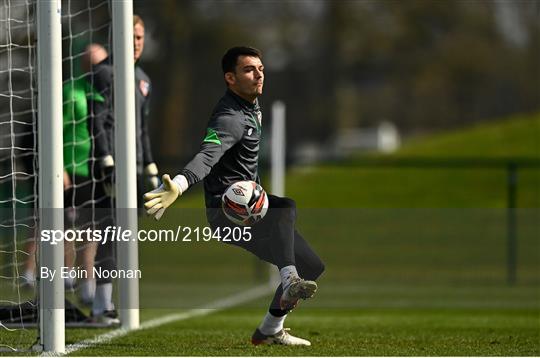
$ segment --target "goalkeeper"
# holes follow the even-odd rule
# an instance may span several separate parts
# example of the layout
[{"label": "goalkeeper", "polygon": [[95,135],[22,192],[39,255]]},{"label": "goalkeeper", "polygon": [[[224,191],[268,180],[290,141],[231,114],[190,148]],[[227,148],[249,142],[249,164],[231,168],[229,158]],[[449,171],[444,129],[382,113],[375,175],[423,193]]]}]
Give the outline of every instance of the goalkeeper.
[{"label": "goalkeeper", "polygon": [[[113,71],[112,58],[108,57],[93,68],[92,84],[101,95],[103,100],[95,100],[91,102],[92,114],[90,124],[90,128],[93,140],[93,156],[95,160],[93,167],[93,174],[102,184],[104,195],[99,198],[95,198],[98,209],[106,219],[100,222],[103,229],[110,225],[114,225],[111,209],[115,207],[114,200],[114,170],[115,166],[114,153],[114,123],[113,96]],[[158,186],[158,169],[153,160],[148,132],[148,124],[151,89],[150,79],[137,64],[135,70],[136,139],[137,186],[138,198],[142,198],[145,188],[154,189]],[[112,279],[98,278],[96,282],[96,288],[91,315],[95,322],[111,325],[120,323],[112,299]],[[98,246],[96,258],[96,267],[107,271],[114,270],[116,266],[113,243],[109,241]],[[143,20],[137,15],[133,15],[134,60],[136,64],[143,52],[145,30]],[[139,200],[138,207],[143,205]]]},{"label": "goalkeeper", "polygon": [[[237,181],[250,180],[260,183],[258,172],[258,155],[261,136],[262,115],[257,98],[262,94],[264,79],[264,70],[261,51],[250,47],[235,47],[228,50],[222,59],[222,67],[227,88],[225,95],[221,98],[214,110],[209,122],[206,136],[203,140],[199,153],[171,180],[168,175],[163,175],[163,184],[157,189],[145,194],[145,209],[158,220],[170,205],[191,186],[204,179],[205,199],[207,210],[207,219],[213,228],[231,226],[221,210],[221,196],[229,185]],[[252,344],[311,345],[308,340],[292,336],[282,326],[287,315],[296,305],[299,300],[312,297],[317,288],[315,281],[325,269],[322,262],[295,228],[296,209],[294,200],[269,195],[269,210],[264,220],[253,227],[253,239],[250,241],[230,242],[251,252],[261,259],[276,265],[279,269],[281,280],[265,317],[252,336]]]}]

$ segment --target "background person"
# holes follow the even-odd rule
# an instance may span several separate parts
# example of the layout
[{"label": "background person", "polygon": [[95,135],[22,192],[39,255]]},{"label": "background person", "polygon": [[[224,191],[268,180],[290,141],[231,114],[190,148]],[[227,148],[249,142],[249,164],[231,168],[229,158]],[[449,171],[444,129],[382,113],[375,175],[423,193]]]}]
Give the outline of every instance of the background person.
[{"label": "background person", "polygon": [[[100,226],[101,230],[114,223],[112,210],[115,206],[114,201],[114,130],[115,124],[113,102],[113,60],[110,56],[94,67],[92,81],[96,88],[102,96],[102,100],[96,100],[92,102],[93,117],[90,123],[93,141],[93,155],[95,159],[93,175],[100,181],[103,195],[97,202],[97,210],[102,211]],[[158,170],[152,156],[151,147],[148,132],[149,109],[151,92],[151,84],[150,79],[136,63],[135,69],[136,139],[137,179],[138,202],[140,207],[142,195],[147,188],[154,189],[158,184]],[[112,279],[98,278],[96,282],[96,294],[92,309],[93,320],[107,324],[118,324],[119,320],[112,299]],[[96,268],[109,271],[116,268],[114,244],[110,242],[98,245],[96,257]],[[144,50],[145,30],[143,21],[137,14],[133,18],[134,50],[134,61],[137,63]]]}]

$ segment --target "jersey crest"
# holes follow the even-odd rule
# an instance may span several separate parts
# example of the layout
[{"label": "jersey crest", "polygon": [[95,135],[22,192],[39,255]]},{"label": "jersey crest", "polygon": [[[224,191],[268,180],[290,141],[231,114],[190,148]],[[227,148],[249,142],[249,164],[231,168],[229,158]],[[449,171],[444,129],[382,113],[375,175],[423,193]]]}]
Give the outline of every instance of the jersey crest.
[{"label": "jersey crest", "polygon": [[147,82],[143,80],[140,80],[139,85],[140,90],[144,97],[146,97],[147,96],[149,92],[150,84]]}]

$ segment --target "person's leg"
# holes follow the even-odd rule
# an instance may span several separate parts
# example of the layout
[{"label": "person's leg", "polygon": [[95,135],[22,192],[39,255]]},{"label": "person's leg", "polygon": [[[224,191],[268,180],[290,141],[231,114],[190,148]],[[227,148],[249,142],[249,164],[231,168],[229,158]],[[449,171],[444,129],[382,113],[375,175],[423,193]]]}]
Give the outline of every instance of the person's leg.
[{"label": "person's leg", "polygon": [[[254,253],[262,259],[277,265],[283,282],[278,286],[268,311],[260,325],[252,337],[252,344],[276,344],[299,345],[310,345],[309,341],[292,336],[283,330],[283,325],[288,312],[295,307],[299,298],[310,298],[317,288],[315,281],[324,271],[324,265],[321,260],[295,228],[296,216],[296,208],[294,200],[272,196],[270,202],[271,214],[268,221],[264,222],[256,231],[266,231],[271,234],[260,241],[258,245],[254,246]],[[288,255],[292,252],[292,258]]]},{"label": "person's leg", "polygon": [[[101,323],[110,324],[119,324],[120,322],[117,316],[112,298],[113,287],[111,278],[96,277],[96,283],[95,294],[92,306],[92,316]],[[113,209],[115,206],[112,198],[106,196],[102,186],[98,184],[95,188],[97,203],[96,201],[95,217],[97,221],[95,228],[102,231],[102,236],[107,227],[115,225]],[[96,271],[111,271],[116,269],[115,250],[115,243],[108,240],[104,244],[98,243],[94,264]]]},{"label": "person's leg", "polygon": [[[277,300],[281,299],[294,281],[297,296],[293,296],[290,301],[293,306],[299,298],[310,298],[317,286],[313,281],[321,274],[324,269],[322,262],[295,228],[296,216],[296,205],[292,199],[269,195],[269,211],[263,220],[252,227],[253,241],[246,243],[241,241],[232,244],[240,246],[254,254],[261,259],[277,266],[280,271],[281,279],[281,285],[277,288],[275,296]],[[218,211],[215,216],[219,218],[213,226],[222,226],[233,225]],[[271,308],[287,311],[287,304],[283,308],[283,301],[281,306],[275,305]]]},{"label": "person's leg", "polygon": [[[323,262],[297,230],[295,230],[295,243],[294,247],[295,251],[295,260],[298,273],[303,279],[314,281],[324,272],[325,267]],[[284,316],[291,310],[283,310],[280,306],[280,300],[283,294],[283,286],[280,284],[276,290],[275,294],[269,309],[269,312],[276,316]]]},{"label": "person's leg", "polygon": [[[74,199],[77,192],[77,184],[74,176],[70,175],[71,181],[72,179],[71,187],[64,189],[64,230],[76,230],[75,220],[76,222],[76,205]],[[72,270],[74,266],[76,256],[75,243],[71,241],[64,240],[64,266]],[[74,288],[76,280],[70,277],[66,277],[64,280],[65,289],[70,290]]]},{"label": "person's leg", "polygon": [[[118,325],[120,322],[112,299],[113,293],[113,283],[111,279],[97,276],[95,279],[95,290],[91,313],[92,321],[108,325]],[[98,244],[95,260],[95,267],[97,272],[111,271],[116,269],[115,252],[115,242],[108,241],[104,244]],[[103,226],[103,230],[107,226]]]},{"label": "person's leg", "polygon": [[[259,223],[253,226],[253,234],[256,239],[256,241],[249,250],[262,259],[276,265],[279,270],[282,285],[284,288],[284,299],[283,304],[288,305],[290,301],[295,302],[295,297],[290,297],[289,293],[294,293],[300,289],[303,291],[309,290],[313,291],[317,288],[314,282],[306,282],[300,278],[296,268],[294,249],[294,236],[296,216],[296,203],[291,199],[269,195],[269,209],[264,219]],[[304,296],[312,295],[306,292]]]},{"label": "person's leg", "polygon": [[94,262],[96,255],[98,246],[97,242],[83,242],[78,249],[79,253],[77,256],[77,264],[87,273],[87,277],[80,280],[78,284],[78,291],[79,298],[83,304],[90,306],[93,302],[95,295],[96,283],[93,270],[94,266]]},{"label": "person's leg", "polygon": [[294,241],[294,235],[296,216],[296,203],[291,199],[272,195],[268,195],[269,203],[269,208],[266,216],[263,220],[260,227],[255,226],[255,230],[260,231],[264,231],[269,238],[268,244],[264,249],[268,248],[274,264],[281,270],[285,267],[291,266],[295,266]]},{"label": "person's leg", "polygon": [[[285,317],[290,309],[282,310],[280,306],[280,300],[283,295],[283,287],[287,288],[291,286],[291,282],[301,290],[296,293],[307,293],[306,297],[300,296],[294,299],[311,297],[316,287],[315,282],[299,279],[305,274],[308,279],[314,279],[320,275],[324,269],[322,262],[295,229],[296,213],[296,208],[293,200],[269,195],[269,211],[263,220],[252,227],[253,240],[246,242],[242,241],[229,243],[248,250],[259,258],[278,267],[282,278],[282,282],[277,289],[269,311],[252,337],[252,344],[310,345],[309,341],[292,336],[282,329]],[[220,209],[208,209],[207,216],[213,229],[236,225],[228,221]],[[217,207],[215,202],[211,207]],[[296,266],[300,265],[297,273]]]},{"label": "person's leg", "polygon": [[[275,344],[298,345],[310,345],[310,341],[292,336],[283,329],[284,322],[291,309],[282,309],[280,305],[283,294],[282,284],[280,284],[276,290],[268,311],[252,337],[252,343],[257,345],[260,344]],[[294,245],[296,266],[300,277],[310,280],[315,280],[324,272],[324,264],[302,236],[295,229],[295,238]]]},{"label": "person's leg", "polygon": [[270,195],[269,209],[270,219],[266,224],[270,233],[270,238],[267,242],[267,247],[263,251],[269,250],[272,258],[270,262],[277,265],[280,273],[282,290],[282,294],[280,300],[280,309],[287,310],[294,307],[300,298],[304,299],[312,297],[318,287],[314,281],[304,278],[298,271],[296,263],[295,231],[296,215],[296,203],[291,199],[278,197]]},{"label": "person's leg", "polygon": [[[112,301],[112,278],[96,277],[96,285],[95,296],[92,308],[92,313],[95,317],[101,315],[105,312],[114,310],[114,305]],[[97,272],[112,271],[116,269],[115,252],[115,243],[108,240],[103,244],[99,241],[96,253],[94,266]],[[99,230],[103,233],[107,226],[112,226],[114,223],[111,216],[109,216],[102,221],[98,227]]]},{"label": "person's leg", "polygon": [[[75,260],[76,256],[75,243],[72,241],[64,241],[64,266],[71,272],[75,267]],[[77,280],[69,275],[64,278],[64,285],[66,290],[73,290]]]},{"label": "person's leg", "polygon": [[[112,300],[112,293],[113,289],[112,280],[98,277],[97,276],[96,281],[95,295],[92,310],[93,316],[100,316],[105,315],[107,323],[115,324],[119,323]],[[115,251],[115,243],[108,241],[104,244],[98,244],[95,260],[95,264],[96,270],[107,270],[111,271],[116,269]],[[106,227],[115,225],[113,213],[114,204],[114,200],[110,199],[104,202],[109,206],[103,213],[105,220],[101,220],[100,228],[103,234]],[[138,174],[137,182],[138,215],[142,215],[142,196],[144,193],[144,178]]]},{"label": "person's leg", "polygon": [[[84,235],[85,241],[76,245],[76,257],[75,264],[86,272],[86,277],[79,278],[77,281],[77,294],[80,300],[84,305],[91,306],[95,295],[95,280],[93,274],[94,263],[97,247],[97,243],[92,241]],[[70,205],[74,205],[75,210],[73,220],[74,218],[73,226],[79,230],[85,230],[92,227],[92,222],[94,218],[94,210],[92,209],[93,189],[93,183],[90,177],[75,175],[73,183],[73,197],[70,201]]]},{"label": "person's leg", "polygon": [[36,241],[37,229],[33,230],[34,238],[30,238],[25,245],[25,250],[28,254],[25,260],[24,265],[24,271],[22,279],[22,287],[25,288],[31,289],[35,288],[36,284],[36,274],[35,270],[36,266],[36,250],[37,246]]}]

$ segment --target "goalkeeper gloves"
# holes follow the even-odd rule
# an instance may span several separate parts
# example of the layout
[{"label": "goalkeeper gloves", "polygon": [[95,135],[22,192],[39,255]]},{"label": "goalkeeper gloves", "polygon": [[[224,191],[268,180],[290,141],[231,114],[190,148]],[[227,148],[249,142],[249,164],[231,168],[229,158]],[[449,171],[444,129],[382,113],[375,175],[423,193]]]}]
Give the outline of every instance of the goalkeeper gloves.
[{"label": "goalkeeper gloves", "polygon": [[106,195],[110,197],[115,197],[114,184],[114,158],[110,155],[108,155],[101,160],[101,171],[103,183],[103,187]]},{"label": "goalkeeper gloves", "polygon": [[144,172],[146,179],[147,188],[151,190],[156,189],[159,185],[158,173],[158,169],[155,163],[150,163],[145,167]]},{"label": "goalkeeper gloves", "polygon": [[187,179],[182,175],[177,175],[172,181],[168,173],[162,176],[162,183],[160,187],[145,194],[144,197],[145,203],[144,205],[148,215],[153,216],[157,221],[163,216],[164,212],[188,187]]}]

